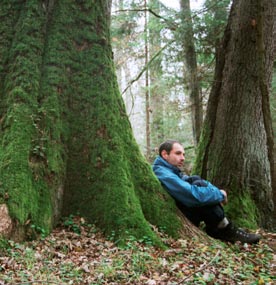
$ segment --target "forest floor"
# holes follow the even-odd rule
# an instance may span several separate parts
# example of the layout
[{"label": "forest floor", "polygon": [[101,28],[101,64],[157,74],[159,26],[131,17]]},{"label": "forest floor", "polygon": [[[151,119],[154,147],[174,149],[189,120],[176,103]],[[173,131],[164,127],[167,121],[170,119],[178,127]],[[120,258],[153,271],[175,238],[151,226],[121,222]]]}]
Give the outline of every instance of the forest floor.
[{"label": "forest floor", "polygon": [[26,284],[38,285],[45,284],[79,284],[100,285],[104,284],[161,285],[194,284],[276,284],[276,234],[262,232],[263,240],[257,245],[223,243],[218,241],[208,245],[197,240],[173,240],[160,233],[161,237],[168,247],[165,251],[151,246],[149,241],[141,243],[133,238],[129,240],[124,248],[116,246],[114,242],[105,238],[94,226],[86,224],[82,218],[70,217],[50,235],[31,242],[17,243],[10,241],[6,241],[5,249],[0,254],[0,285],[7,284],[17,285]]}]

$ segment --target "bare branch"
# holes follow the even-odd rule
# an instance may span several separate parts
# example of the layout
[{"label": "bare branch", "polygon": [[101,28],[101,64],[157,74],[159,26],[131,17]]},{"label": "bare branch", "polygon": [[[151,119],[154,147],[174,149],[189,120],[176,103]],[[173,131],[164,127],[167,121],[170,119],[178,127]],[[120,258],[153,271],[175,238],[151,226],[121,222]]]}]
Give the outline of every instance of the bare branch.
[{"label": "bare branch", "polygon": [[173,30],[177,30],[176,29],[178,25],[173,22],[172,22],[158,14],[151,9],[147,8],[142,8],[140,9],[123,9],[115,11],[116,12],[148,12],[152,14],[156,17],[162,20],[167,24],[169,29]]},{"label": "bare branch", "polygon": [[127,91],[134,82],[138,81],[143,74],[149,67],[151,64],[155,59],[156,58],[161,54],[163,50],[167,48],[167,46],[168,46],[173,42],[175,41],[173,40],[169,42],[156,53],[150,60],[147,65],[145,65],[135,78],[130,81],[129,82],[126,88],[123,90],[122,95]]}]

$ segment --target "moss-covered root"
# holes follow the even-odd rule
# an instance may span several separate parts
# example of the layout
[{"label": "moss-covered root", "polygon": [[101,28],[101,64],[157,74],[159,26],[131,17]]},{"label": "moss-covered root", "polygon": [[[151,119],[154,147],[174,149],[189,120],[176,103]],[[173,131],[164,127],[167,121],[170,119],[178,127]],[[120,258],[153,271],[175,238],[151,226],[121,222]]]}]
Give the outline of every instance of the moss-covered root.
[{"label": "moss-covered root", "polygon": [[239,196],[230,195],[229,198],[229,203],[225,208],[226,213],[229,218],[233,218],[234,222],[238,225],[249,229],[255,229],[258,227],[259,219],[259,215],[258,210],[255,203],[249,193],[246,193]]}]

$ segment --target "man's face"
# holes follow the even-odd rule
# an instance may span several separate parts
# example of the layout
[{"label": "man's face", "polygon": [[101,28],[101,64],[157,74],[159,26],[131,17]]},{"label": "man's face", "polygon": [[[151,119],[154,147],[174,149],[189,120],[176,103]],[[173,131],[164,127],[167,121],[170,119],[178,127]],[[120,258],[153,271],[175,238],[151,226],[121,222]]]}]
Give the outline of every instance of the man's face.
[{"label": "man's face", "polygon": [[183,146],[178,143],[174,143],[171,152],[168,154],[164,149],[161,154],[162,154],[163,159],[167,160],[166,161],[174,166],[178,167],[182,167],[184,163],[185,159],[185,152]]}]

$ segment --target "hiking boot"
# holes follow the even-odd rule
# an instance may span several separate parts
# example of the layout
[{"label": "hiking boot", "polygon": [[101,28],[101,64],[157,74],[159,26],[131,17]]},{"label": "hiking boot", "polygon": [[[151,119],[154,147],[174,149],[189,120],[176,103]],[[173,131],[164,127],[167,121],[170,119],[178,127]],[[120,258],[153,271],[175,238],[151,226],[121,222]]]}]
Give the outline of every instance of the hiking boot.
[{"label": "hiking boot", "polygon": [[249,233],[244,230],[240,228],[235,227],[231,222],[230,224],[228,224],[226,228],[222,229],[211,230],[207,230],[207,233],[211,236],[217,239],[220,239],[224,241],[234,242],[239,241],[243,243],[247,243],[251,244],[259,242],[261,238],[260,234]]}]

